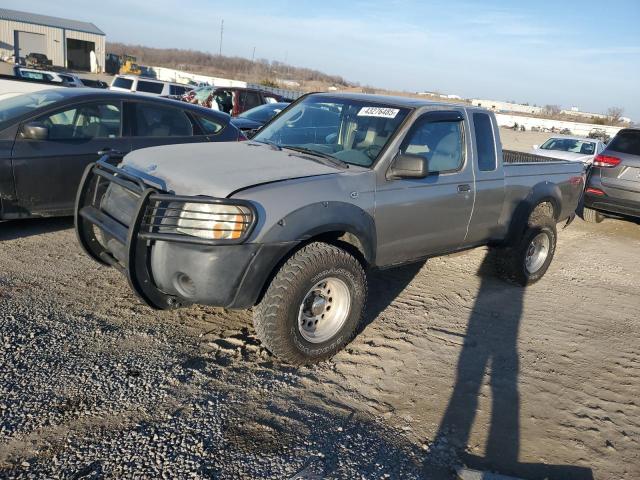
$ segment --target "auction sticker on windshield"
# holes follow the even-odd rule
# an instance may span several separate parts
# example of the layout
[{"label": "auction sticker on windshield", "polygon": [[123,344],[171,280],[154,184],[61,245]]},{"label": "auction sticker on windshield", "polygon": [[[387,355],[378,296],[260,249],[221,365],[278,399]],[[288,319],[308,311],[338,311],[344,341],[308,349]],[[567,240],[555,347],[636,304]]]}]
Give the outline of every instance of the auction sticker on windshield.
[{"label": "auction sticker on windshield", "polygon": [[357,115],[360,116],[378,117],[383,118],[395,118],[399,112],[399,109],[379,107],[369,106],[371,107],[362,107]]}]

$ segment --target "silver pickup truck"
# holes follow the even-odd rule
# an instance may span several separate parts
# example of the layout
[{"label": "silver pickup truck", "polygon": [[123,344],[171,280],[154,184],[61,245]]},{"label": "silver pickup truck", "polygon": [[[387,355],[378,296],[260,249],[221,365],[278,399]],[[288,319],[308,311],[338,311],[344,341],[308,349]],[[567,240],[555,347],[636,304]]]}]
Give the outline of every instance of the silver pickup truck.
[{"label": "silver pickup truck", "polygon": [[555,254],[557,223],[571,221],[584,187],[583,164],[503,151],[494,115],[479,108],[405,98],[344,94],[313,94],[300,98],[264,127],[251,142],[183,145],[148,148],[128,154],[118,169],[103,160],[87,169],[77,197],[76,224],[78,238],[85,251],[98,262],[118,268],[126,275],[133,290],[151,307],[165,309],[196,303],[231,308],[253,308],[255,330],[265,345],[275,354],[292,363],[313,363],[332,356],[353,337],[362,318],[367,295],[367,269],[390,267],[482,245],[503,249],[501,270],[509,278],[525,286],[542,278]]}]

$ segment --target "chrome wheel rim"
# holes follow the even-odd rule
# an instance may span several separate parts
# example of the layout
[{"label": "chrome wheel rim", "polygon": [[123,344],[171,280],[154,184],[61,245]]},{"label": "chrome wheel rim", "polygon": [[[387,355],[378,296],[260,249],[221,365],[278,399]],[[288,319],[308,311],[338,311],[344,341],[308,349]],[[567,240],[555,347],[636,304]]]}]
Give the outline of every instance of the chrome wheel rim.
[{"label": "chrome wheel rim", "polygon": [[528,247],[525,258],[525,267],[528,273],[531,274],[536,273],[544,264],[548,256],[550,248],[550,241],[548,235],[544,233],[540,233],[534,237]]},{"label": "chrome wheel rim", "polygon": [[306,294],[299,308],[298,323],[299,332],[305,340],[311,343],[322,343],[332,338],[343,326],[350,312],[351,294],[348,287],[344,281],[335,277],[328,277],[315,284]]}]

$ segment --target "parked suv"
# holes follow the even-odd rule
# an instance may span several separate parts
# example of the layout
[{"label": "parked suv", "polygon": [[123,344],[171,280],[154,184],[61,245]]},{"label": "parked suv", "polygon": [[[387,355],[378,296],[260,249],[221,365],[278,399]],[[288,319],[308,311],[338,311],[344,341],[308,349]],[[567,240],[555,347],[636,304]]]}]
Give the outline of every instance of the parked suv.
[{"label": "parked suv", "polygon": [[640,217],[640,129],[623,129],[614,137],[603,152],[594,159],[593,166],[586,186],[584,201],[584,217],[586,221],[597,223],[601,222],[606,214],[611,213]]},{"label": "parked suv", "polygon": [[193,89],[193,87],[189,85],[167,82],[144,77],[140,77],[135,75],[116,75],[109,89],[119,91],[127,91],[139,93],[152,96],[161,96],[165,97],[174,96],[180,96]]}]

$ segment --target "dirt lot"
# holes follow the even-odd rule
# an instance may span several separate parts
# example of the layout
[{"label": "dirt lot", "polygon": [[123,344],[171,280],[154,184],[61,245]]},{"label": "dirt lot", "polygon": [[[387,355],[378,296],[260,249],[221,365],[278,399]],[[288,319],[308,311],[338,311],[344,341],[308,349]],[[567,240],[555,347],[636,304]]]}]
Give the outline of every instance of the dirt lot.
[{"label": "dirt lot", "polygon": [[638,315],[640,224],[612,219],[596,226],[577,221],[561,234],[556,257],[545,279],[527,290],[501,282],[492,275],[490,258],[483,249],[435,259],[420,265],[373,274],[367,321],[358,337],[330,362],[313,368],[294,369],[277,363],[254,339],[249,313],[197,307],[171,312],[155,312],[136,301],[120,274],[93,263],[79,251],[68,219],[10,222],[0,227],[0,477],[120,478],[136,476],[186,478],[449,478],[450,467],[462,463],[528,478],[640,478],[640,322]]}]

